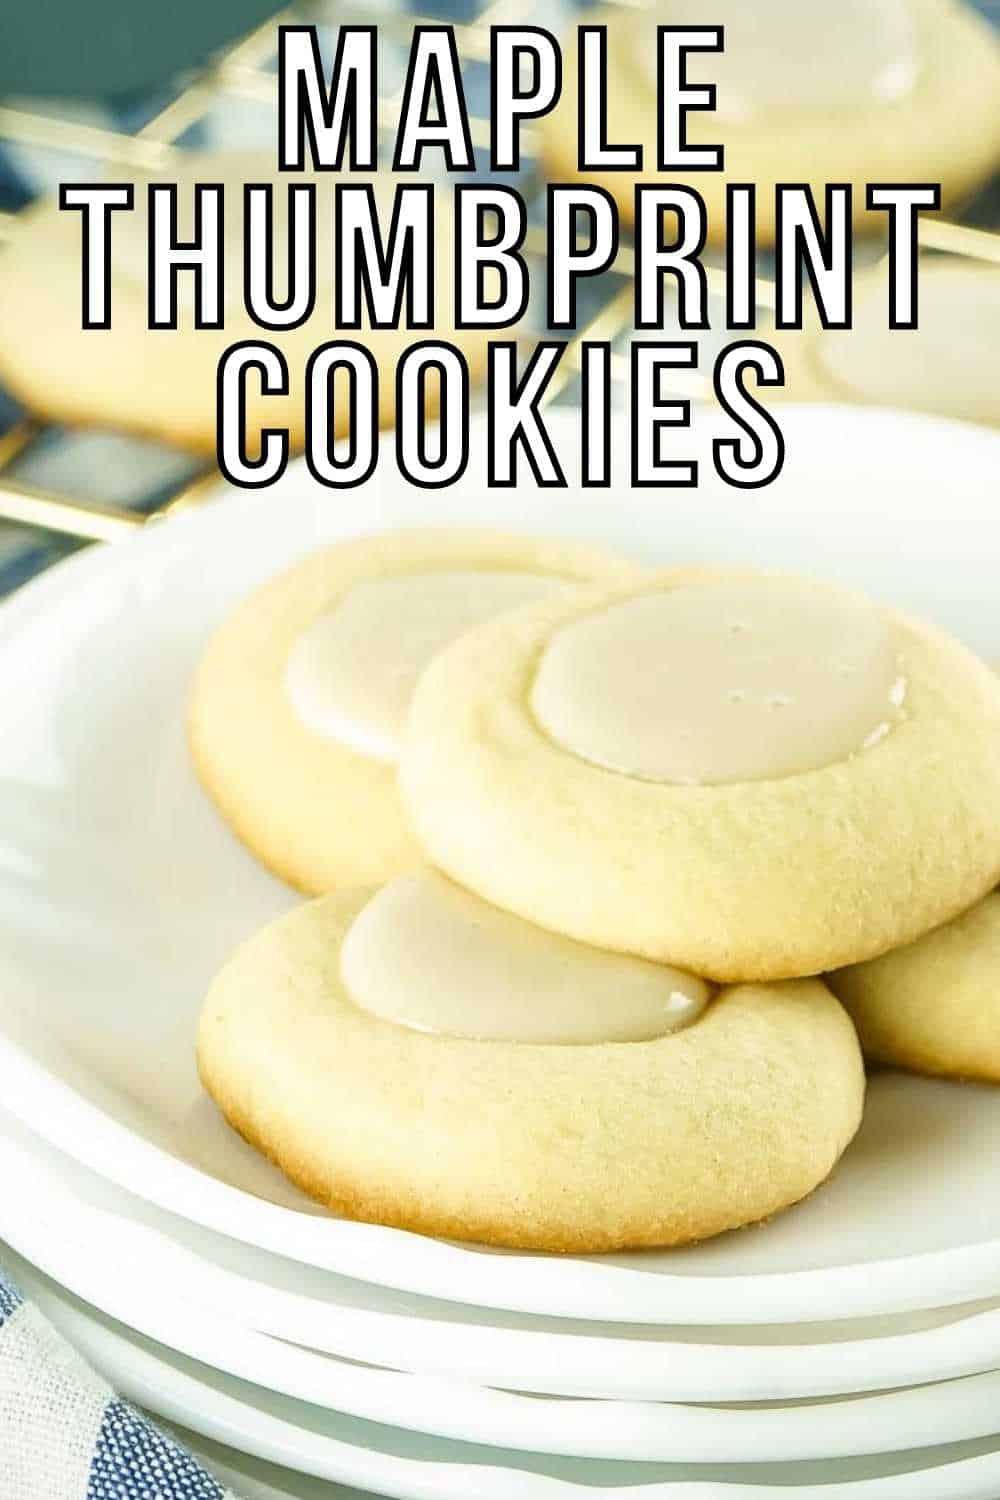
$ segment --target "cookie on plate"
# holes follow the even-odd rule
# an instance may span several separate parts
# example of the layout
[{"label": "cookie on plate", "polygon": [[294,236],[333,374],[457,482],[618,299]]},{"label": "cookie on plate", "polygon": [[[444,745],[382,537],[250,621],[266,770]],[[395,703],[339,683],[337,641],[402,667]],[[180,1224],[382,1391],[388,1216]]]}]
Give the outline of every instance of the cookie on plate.
[{"label": "cookie on plate", "polygon": [[486,899],[539,924],[589,943],[673,964],[723,983],[796,977],[871,958],[923,934],[980,899],[1000,879],[1000,680],[950,636],[837,587],[792,577],[731,569],[699,569],[647,575],[624,586],[553,597],[478,628],[437,657],[417,684],[399,774],[411,823],[431,862]]},{"label": "cookie on plate", "polygon": [[[262,151],[179,152],[156,173],[114,174],[115,180],[135,182],[135,207],[111,214],[111,327],[105,331],[81,329],[81,214],[59,209],[56,199],[43,199],[22,214],[0,263],[0,379],[30,409],[48,420],[132,429],[199,452],[216,453],[216,370],[223,352],[236,341],[264,339],[284,353],[289,371],[289,395],[261,397],[253,381],[248,382],[247,425],[286,428],[293,446],[301,447],[305,437],[305,369],[313,349],[336,336],[331,236],[334,195],[329,173],[305,179],[278,172],[271,154]],[[178,329],[147,329],[147,182],[178,182],[179,236],[190,237],[194,183],[222,183],[225,189],[223,244],[224,328],[195,330],[192,276],[178,277]],[[278,287],[283,286],[288,259],[284,197],[289,181],[316,184],[317,279],[314,311],[296,329],[264,330],[251,319],[243,304],[243,185],[249,182],[276,186],[275,264]],[[474,378],[486,365],[486,333],[456,331],[452,318],[451,206],[441,198],[435,223],[436,335],[463,350]],[[395,363],[418,335],[406,328],[371,330],[365,325],[359,335],[380,366],[380,421],[389,425],[395,413]],[[380,175],[370,179],[384,211],[391,204],[392,178]],[[347,403],[340,403],[335,436],[347,432]],[[431,382],[427,410],[431,413],[434,388]]]},{"label": "cookie on plate", "polygon": [[637,576],[635,565],[575,543],[470,530],[392,531],[338,543],[306,558],[255,591],[225,620],[209,642],[196,674],[189,710],[189,743],[203,785],[240,837],[269,868],[301,890],[315,894],[336,886],[379,883],[420,860],[399,800],[395,767],[402,727],[416,677],[437,650],[474,625],[530,600],[565,594],[580,583],[610,583]]},{"label": "cookie on plate", "polygon": [[529,1250],[590,1252],[684,1243],[764,1218],[804,1197],[828,1175],[859,1126],[864,1092],[863,1068],[854,1030],[841,1006],[818,979],[717,990],[688,974],[577,944],[501,912],[427,869],[400,878],[380,891],[337,892],[299,908],[264,929],[237,952],[214,982],[201,1013],[198,1049],[201,1078],[231,1124],[309,1194],[344,1215],[417,1231]]},{"label": "cookie on plate", "polygon": [[873,1060],[931,1074],[1000,1082],[1000,893],[993,892],[960,916],[918,940],[870,962],[843,969],[829,976],[829,982],[855,1021],[866,1055]]},{"label": "cookie on plate", "polygon": [[[587,16],[587,23],[606,26],[608,141],[643,146],[643,171],[589,171],[585,179],[608,190],[627,221],[633,219],[635,183],[663,183],[657,172],[656,25],[725,26],[725,53],[690,53],[686,67],[690,82],[717,82],[716,109],[686,115],[688,143],[724,145],[725,171],[692,171],[689,182],[707,202],[710,238],[724,239],[727,183],[756,183],[756,231],[761,244],[775,238],[775,185],[809,183],[822,204],[825,183],[852,183],[855,216],[864,217],[866,183],[940,182],[944,203],[958,201],[985,180],[1000,161],[1000,45],[991,26],[958,0],[848,0],[821,7],[776,0],[750,6],[730,0],[707,11],[699,0],[659,0],[652,10],[613,7]],[[558,106],[543,120],[543,150],[551,175],[562,182],[578,177],[578,64],[575,34],[563,41],[563,89]]]}]

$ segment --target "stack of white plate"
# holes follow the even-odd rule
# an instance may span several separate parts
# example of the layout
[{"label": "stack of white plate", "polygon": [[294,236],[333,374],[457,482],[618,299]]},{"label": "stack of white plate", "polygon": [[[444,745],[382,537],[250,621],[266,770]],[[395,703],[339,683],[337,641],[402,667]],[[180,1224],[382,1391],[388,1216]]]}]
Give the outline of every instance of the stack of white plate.
[{"label": "stack of white plate", "polygon": [[250,1473],[240,1459],[232,1482],[253,1496],[332,1496],[320,1480],[408,1498],[571,1500],[573,1495],[861,1500],[995,1500],[1000,1484],[1000,1092],[884,1073],[871,1080],[864,1128],[828,1186],[772,1223],[678,1252],[567,1258],[497,1252],[334,1219],[311,1204],[224,1126],[198,1086],[193,1055],[194,1022],[206,984],[236,943],[294,900],[235,844],[195,785],[183,742],[185,686],[207,630],[241,594],[290,558],[336,537],[393,524],[465,521],[600,538],[654,561],[747,560],[834,576],[941,621],[986,654],[1000,655],[996,497],[1000,436],[964,426],[877,412],[812,408],[782,413],[789,453],[783,480],[757,495],[712,490],[651,494],[462,490],[413,495],[386,481],[368,498],[321,493],[296,471],[277,494],[231,498],[60,566],[0,610],[0,687],[7,710],[0,745],[0,1105],[0,1258],[71,1340],[127,1395],[194,1436],[298,1473]]}]

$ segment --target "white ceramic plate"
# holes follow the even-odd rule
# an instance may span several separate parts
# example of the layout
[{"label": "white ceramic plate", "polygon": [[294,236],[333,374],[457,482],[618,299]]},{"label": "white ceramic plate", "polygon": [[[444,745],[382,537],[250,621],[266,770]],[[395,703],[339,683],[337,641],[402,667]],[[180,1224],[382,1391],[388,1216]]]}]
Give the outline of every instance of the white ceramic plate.
[{"label": "white ceramic plate", "polygon": [[295,1475],[289,1471],[197,1437],[175,1425],[160,1422],[160,1426],[165,1427],[224,1487],[244,1500],[361,1500],[363,1492],[327,1482]]},{"label": "white ceramic plate", "polygon": [[222,1446],[201,1440],[178,1427],[162,1423],[224,1487],[244,1500],[361,1500],[362,1492],[319,1480],[305,1478]]},{"label": "white ceramic plate", "polygon": [[[264,1394],[254,1387],[177,1355],[101,1316],[41,1276],[19,1258],[7,1255],[13,1274],[60,1331],[122,1393],[155,1414],[206,1438],[294,1471],[408,1500],[535,1500],[773,1500],[780,1495],[783,1500],[994,1500],[1000,1486],[1000,1439],[925,1449],[919,1453],[815,1463],[689,1466],[618,1463],[552,1458],[516,1451],[498,1451],[426,1437],[320,1410],[301,1402]],[[273,1486],[281,1499],[326,1500],[289,1476]]]},{"label": "white ceramic plate", "polygon": [[[112,1314],[123,1291],[139,1306],[169,1285],[177,1301],[290,1343],[375,1365],[519,1391],[568,1396],[688,1402],[746,1402],[856,1393],[949,1379],[1000,1367],[1000,1305],[845,1322],[756,1327],[670,1328],[560,1320],[475,1309],[394,1292],[317,1270],[224,1238],[141,1202],[57,1152],[0,1113],[0,1236],[58,1282]],[[326,1367],[315,1363],[299,1374],[314,1381],[307,1394],[318,1403],[331,1399]]]},{"label": "white ceramic plate", "polygon": [[[36,1196],[38,1208],[21,1214],[21,1231],[13,1246],[61,1285],[130,1328],[178,1352],[261,1387],[336,1412],[460,1441],[573,1457],[675,1463],[782,1461],[853,1456],[989,1436],[997,1425],[1000,1372],[876,1396],[780,1406],[688,1405],[598,1400],[546,1399],[374,1367],[372,1361],[349,1363],[259,1334],[226,1316],[226,1308],[188,1302],[143,1236],[134,1244],[127,1233],[116,1243],[92,1243],[85,1223],[72,1226],[46,1213],[47,1193],[29,1159],[20,1170],[11,1152],[3,1155],[5,1196]],[[175,1291],[168,1304],[157,1291],[164,1285]]]},{"label": "white ceramic plate", "polygon": [[[209,1367],[326,1410],[454,1440],[577,1458],[696,1464],[768,1460],[784,1462],[899,1451],[990,1436],[999,1425],[1000,1371],[881,1395],[788,1405],[690,1405],[600,1400],[546,1399],[344,1361],[262,1335],[226,1317],[223,1309],[193,1304],[175,1293],[167,1303],[157,1289],[174,1285],[168,1270],[126,1236],[116,1246],[109,1270],[108,1247],[93,1244],[77,1229],[68,1254],[53,1248],[66,1239],[66,1225],[45,1215],[44,1189],[39,1214],[22,1215],[22,1231],[13,1246],[61,1285],[127,1327]],[[32,1179],[20,1180],[16,1168],[11,1178],[4,1172],[5,1193],[32,1190]]]},{"label": "white ceramic plate", "polygon": [[[767,1226],[681,1251],[573,1259],[505,1254],[334,1219],[313,1206],[223,1125],[197,1084],[191,1037],[204,988],[237,941],[292,903],[292,895],[260,870],[229,834],[197,787],[187,761],[182,724],[189,673],[209,629],[247,589],[295,556],[348,533],[414,520],[520,526],[618,543],[653,561],[752,560],[844,579],[943,622],[985,653],[1000,654],[996,593],[1000,554],[997,496],[1000,435],[957,424],[862,409],[784,410],[788,460],[780,482],[753,494],[716,488],[674,493],[489,491],[475,473],[457,490],[411,493],[387,483],[348,497],[316,489],[298,469],[277,489],[180,516],[118,545],[71,559],[0,609],[0,690],[8,709],[0,765],[0,1099],[54,1144],[135,1193],[218,1231],[308,1263],[433,1296],[554,1315],[649,1323],[770,1323],[864,1316],[961,1303],[1000,1292],[1000,1095],[889,1075],[873,1080],[865,1127],[829,1186]],[[576,418],[566,412],[562,447],[577,443]]]}]

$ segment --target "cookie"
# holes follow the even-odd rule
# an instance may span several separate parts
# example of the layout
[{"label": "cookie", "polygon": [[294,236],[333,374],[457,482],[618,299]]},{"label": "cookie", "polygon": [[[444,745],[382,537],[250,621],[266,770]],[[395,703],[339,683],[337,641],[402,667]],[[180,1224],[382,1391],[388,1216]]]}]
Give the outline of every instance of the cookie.
[{"label": "cookie", "polygon": [[[689,182],[706,200],[710,239],[724,240],[727,183],[756,183],[756,230],[759,244],[775,239],[775,188],[778,183],[809,184],[822,204],[825,183],[852,183],[855,217],[864,219],[866,183],[938,182],[946,205],[961,200],[988,176],[1000,160],[1000,50],[993,29],[967,6],[948,0],[881,0],[874,17],[868,0],[852,0],[822,9],[775,0],[766,5],[715,4],[710,16],[696,0],[663,0],[653,11],[614,7],[588,16],[586,21],[606,26],[608,142],[643,146],[643,171],[588,171],[585,179],[608,190],[628,223],[633,219],[635,183],[663,184],[657,171],[656,24],[725,26],[725,53],[689,54],[686,71],[691,82],[717,81],[716,111],[691,111],[685,118],[689,145],[723,144],[726,170],[691,172]],[[579,177],[577,138],[578,59],[575,33],[564,40],[562,98],[543,123],[543,150],[550,174],[561,182]],[[670,182],[684,182],[683,172],[667,173]],[[884,213],[872,217],[884,227]]]},{"label": "cookie", "polygon": [[802,331],[767,331],[765,337],[781,355],[786,377],[779,398],[794,401],[849,402],[897,407],[1000,426],[1000,391],[995,378],[996,350],[1000,342],[1000,268],[958,258],[924,258],[919,267],[919,327],[908,331],[889,328],[889,287],[884,268],[867,274],[856,283],[852,330],[823,330],[814,316]]},{"label": "cookie", "polygon": [[[338,892],[303,906],[256,934],[227,964],[206,996],[197,1053],[203,1082],[233,1126],[311,1196],[346,1216],[426,1233],[527,1250],[590,1252],[683,1243],[764,1218],[806,1196],[828,1175],[859,1126],[865,1081],[856,1036],[843,1009],[819,980],[736,987],[699,995],[698,981],[537,931],[424,871],[378,892]],[[551,1040],[573,1026],[582,991],[591,1029],[599,1013],[620,1038],[624,1007],[639,1040]],[[684,1014],[680,1030],[662,1001],[661,1036],[643,1030],[658,984]],[[554,1028],[547,1041],[510,1039],[539,1034],[539,1019]]]},{"label": "cookie", "polygon": [[391,532],[353,539],[311,555],[253,593],[216,631],[197,669],[189,709],[189,744],[201,782],[239,836],[270,869],[299,889],[316,894],[338,885],[379,884],[421,858],[403,814],[396,783],[397,743],[415,676],[437,648],[468,627],[529,598],[561,592],[582,581],[621,581],[638,573],[633,565],[574,543],[469,530]]},{"label": "cookie", "polygon": [[[266,340],[286,357],[289,375],[289,395],[261,397],[254,380],[248,381],[247,426],[250,433],[262,425],[287,429],[294,448],[305,441],[305,369],[312,350],[336,336],[331,234],[334,194],[329,174],[306,178],[279,173],[269,152],[180,153],[157,173],[115,178],[135,182],[135,208],[111,214],[111,329],[81,329],[81,214],[59,210],[55,199],[43,199],[22,214],[0,265],[0,318],[5,332],[0,353],[0,379],[28,408],[47,420],[131,429],[212,456],[216,446],[216,370],[224,350],[240,340]],[[243,304],[243,185],[247,182],[274,184],[277,226],[285,226],[284,201],[289,181],[312,180],[316,186],[317,276],[315,309],[297,329],[265,330],[252,321]],[[147,323],[146,182],[178,182],[180,236],[189,236],[194,182],[225,185],[223,248],[224,329],[194,329],[193,278],[178,277],[178,329],[149,330]],[[486,365],[486,333],[455,331],[453,320],[451,218],[448,201],[438,194],[435,243],[437,337],[461,348],[475,377]],[[419,335],[405,328],[372,330],[366,326],[346,337],[363,340],[380,367],[380,422],[390,424],[395,410],[395,363]],[[276,284],[283,288],[287,262],[285,230],[275,230]],[[392,178],[372,178],[385,223],[391,202]],[[349,431],[345,401],[336,412],[335,436]],[[435,383],[429,382],[427,411],[433,411]]]},{"label": "cookie", "polygon": [[1000,1082],[1000,894],[992,893],[957,918],[908,945],[875,960],[838,971],[828,981],[855,1021],[866,1055],[874,1061],[903,1067],[922,1073]]},{"label": "cookie", "polygon": [[1000,879],[1000,683],[989,668],[946,634],[830,585],[749,570],[700,569],[649,575],[626,586],[549,599],[472,631],[431,663],[414,694],[400,766],[401,784],[412,825],[430,860],[459,882],[523,918],[589,943],[673,964],[723,983],[814,974],[881,954],[949,919],[984,895]]}]

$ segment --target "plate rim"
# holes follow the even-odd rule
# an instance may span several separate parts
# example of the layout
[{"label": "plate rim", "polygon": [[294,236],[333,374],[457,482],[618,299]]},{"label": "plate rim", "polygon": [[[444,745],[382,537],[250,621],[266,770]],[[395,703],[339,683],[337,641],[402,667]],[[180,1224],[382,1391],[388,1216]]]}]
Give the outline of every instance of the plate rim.
[{"label": "plate rim", "polygon": [[[80,1296],[75,1245],[99,1257],[91,1270],[101,1285],[101,1245],[116,1246],[116,1266],[126,1246],[128,1260],[142,1266],[145,1282],[151,1277],[177,1288],[180,1299],[260,1334],[313,1351],[431,1378],[493,1386],[543,1396],[672,1403],[774,1401],[854,1395],[960,1378],[1000,1368],[1000,1306],[966,1313],[934,1328],[831,1341],[758,1345],[635,1340],[617,1334],[570,1334],[548,1329],[510,1329],[455,1322],[446,1315],[414,1319],[406,1312],[346,1306],[258,1281],[252,1275],[220,1266],[208,1253],[170,1240],[170,1229],[131,1218],[129,1203],[111,1207],[88,1202],[63,1177],[70,1159],[41,1159],[38,1136],[10,1140],[4,1133],[9,1120],[0,1113],[0,1163],[7,1183],[20,1182],[29,1211],[0,1210],[0,1239],[55,1280]],[[442,1333],[448,1345],[480,1346],[473,1357],[428,1368],[399,1359],[399,1339],[403,1324],[408,1348],[420,1342],[440,1350]],[[633,1361],[629,1386],[610,1392],[599,1375],[581,1382],[578,1376],[584,1354],[595,1368]],[[530,1359],[544,1348],[545,1370],[574,1370],[573,1380],[530,1374]],[[118,1294],[117,1273],[104,1266],[109,1291],[86,1298],[105,1313],[115,1315],[101,1298]],[[849,1355],[851,1375],[833,1374]],[[634,1382],[635,1356],[643,1366],[643,1381]],[[290,1324],[283,1321],[282,1307],[295,1304]],[[824,1360],[825,1378],[818,1381],[814,1370]],[[514,1360],[505,1352],[510,1345],[522,1347]],[[957,1353],[973,1339],[974,1355]],[[884,1352],[892,1353],[889,1367],[878,1362]],[[501,1366],[489,1362],[501,1345]],[[372,1326],[379,1327],[379,1339],[372,1348]],[[663,1389],[663,1376],[671,1377],[672,1389]],[[918,1383],[909,1377],[916,1368],[922,1372]],[[936,1368],[928,1368],[928,1352],[936,1359]],[[934,1351],[943,1343],[949,1358]],[[698,1368],[691,1384],[690,1363]]]},{"label": "plate rim", "polygon": [[[598,1495],[619,1500],[701,1500],[732,1495],[733,1500],[764,1500],[775,1495],[775,1486],[735,1480],[663,1480],[642,1484],[600,1485],[495,1464],[453,1463],[372,1452],[348,1440],[297,1428],[293,1420],[257,1410],[236,1395],[218,1390],[129,1339],[129,1329],[106,1328],[87,1306],[66,1305],[58,1287],[39,1298],[31,1280],[25,1290],[49,1318],[52,1302],[61,1303],[62,1313],[52,1320],[61,1335],[79,1343],[81,1326],[89,1336],[82,1341],[83,1352],[119,1390],[162,1418],[182,1424],[194,1433],[290,1470],[343,1484],[360,1484],[403,1500],[509,1500],[511,1478],[516,1477],[518,1495],[527,1500],[575,1500]],[[934,1500],[984,1500],[1000,1476],[1000,1448],[986,1454],[951,1460],[943,1464],[857,1480],[793,1484],[780,1488],[789,1500],[916,1500],[930,1493],[921,1482],[933,1476]],[[381,1473],[371,1474],[372,1460]]]}]

